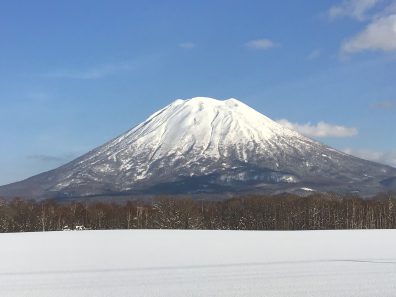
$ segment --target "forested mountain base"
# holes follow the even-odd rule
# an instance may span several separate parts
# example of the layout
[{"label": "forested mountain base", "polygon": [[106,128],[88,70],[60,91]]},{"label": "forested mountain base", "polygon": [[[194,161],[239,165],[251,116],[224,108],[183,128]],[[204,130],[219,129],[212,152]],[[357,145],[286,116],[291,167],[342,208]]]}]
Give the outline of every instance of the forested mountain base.
[{"label": "forested mountain base", "polygon": [[89,229],[199,229],[228,230],[313,230],[336,229],[373,229],[396,228],[396,198],[394,194],[387,193],[379,195],[371,200],[345,196],[317,194],[307,197],[301,197],[287,194],[275,196],[261,196],[243,197],[220,201],[194,200],[190,198],[178,198],[164,197],[153,199],[151,203],[146,203],[135,201],[122,204],[97,202],[87,203],[81,202],[61,203],[51,200],[40,202],[15,199],[10,201],[0,200],[0,232],[54,231],[68,229],[74,230],[78,226]]}]

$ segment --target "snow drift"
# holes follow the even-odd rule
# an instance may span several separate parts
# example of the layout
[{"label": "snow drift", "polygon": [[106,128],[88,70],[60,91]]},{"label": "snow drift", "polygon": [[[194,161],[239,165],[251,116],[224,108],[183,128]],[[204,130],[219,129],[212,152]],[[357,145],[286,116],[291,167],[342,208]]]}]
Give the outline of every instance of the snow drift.
[{"label": "snow drift", "polygon": [[388,230],[277,232],[237,231],[201,231],[125,230],[121,231],[82,231],[0,234],[0,292],[3,297],[98,297],[127,296],[168,297],[202,296],[225,297],[233,296],[244,297],[269,296],[274,297],[326,297],[330,296],[351,297],[396,296],[396,230]]}]

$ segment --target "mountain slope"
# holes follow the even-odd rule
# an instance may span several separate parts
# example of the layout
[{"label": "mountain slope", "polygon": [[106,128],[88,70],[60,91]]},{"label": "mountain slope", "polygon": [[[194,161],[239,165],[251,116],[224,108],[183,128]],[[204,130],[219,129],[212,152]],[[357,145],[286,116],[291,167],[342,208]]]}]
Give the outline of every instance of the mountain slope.
[{"label": "mountain slope", "polygon": [[211,193],[262,192],[275,193],[285,191],[298,192],[311,190],[345,192],[357,192],[363,195],[371,195],[379,191],[394,190],[394,183],[385,183],[396,176],[396,169],[350,156],[319,143],[291,130],[285,128],[236,99],[222,101],[209,98],[198,97],[187,100],[177,100],[150,116],[147,120],[120,136],[73,161],[52,171],[40,174],[24,181],[0,187],[0,196],[47,197],[72,197],[125,194],[178,193]]}]

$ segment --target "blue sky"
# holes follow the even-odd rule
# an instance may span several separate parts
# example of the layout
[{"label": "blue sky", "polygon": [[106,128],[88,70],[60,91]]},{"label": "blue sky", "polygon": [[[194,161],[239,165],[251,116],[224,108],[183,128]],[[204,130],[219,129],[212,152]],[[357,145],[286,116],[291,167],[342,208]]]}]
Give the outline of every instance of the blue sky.
[{"label": "blue sky", "polygon": [[220,99],[237,98],[266,115],[336,148],[367,158],[396,166],[396,1],[383,0],[307,1],[216,1],[0,1],[0,184],[16,181],[58,166],[122,133],[137,124],[158,109],[178,98],[186,99],[196,96],[207,96]]}]

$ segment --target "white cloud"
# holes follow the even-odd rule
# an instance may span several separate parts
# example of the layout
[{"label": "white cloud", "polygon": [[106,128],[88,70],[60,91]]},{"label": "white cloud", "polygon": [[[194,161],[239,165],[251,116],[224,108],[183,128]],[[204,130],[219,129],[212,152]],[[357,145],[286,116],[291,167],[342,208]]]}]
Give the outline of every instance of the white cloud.
[{"label": "white cloud", "polygon": [[328,12],[328,16],[332,19],[343,17],[350,17],[354,19],[362,21],[362,20],[366,19],[366,13],[370,10],[377,4],[382,0],[344,0],[341,4],[332,6]]},{"label": "white cloud", "polygon": [[354,136],[358,134],[358,130],[356,128],[330,124],[322,121],[314,125],[310,123],[302,124],[292,123],[285,119],[277,120],[277,122],[287,128],[295,130],[307,136],[312,137],[349,137]]},{"label": "white cloud", "polygon": [[343,53],[351,54],[367,50],[375,51],[396,51],[396,14],[391,14],[391,15],[380,17],[374,20],[360,33],[343,43],[341,49]]},{"label": "white cloud", "polygon": [[180,43],[179,46],[180,47],[186,49],[191,49],[197,46],[196,45],[196,44],[192,42],[182,42],[184,43]]},{"label": "white cloud", "polygon": [[358,149],[352,149],[348,148],[343,150],[346,153],[364,159],[389,165],[395,167],[396,167],[396,150],[385,151],[381,151]]},{"label": "white cloud", "polygon": [[245,43],[245,46],[252,49],[269,49],[280,45],[268,39],[255,39],[257,40],[252,40]]}]

